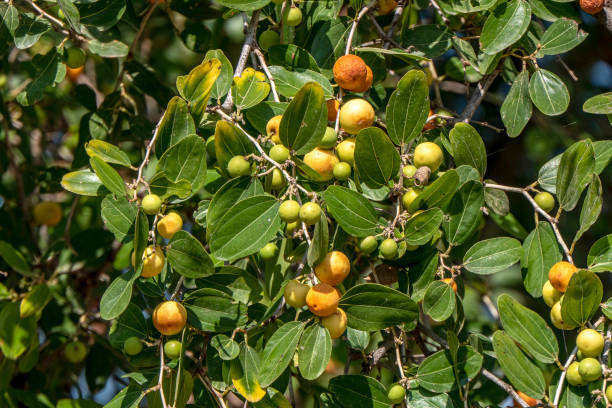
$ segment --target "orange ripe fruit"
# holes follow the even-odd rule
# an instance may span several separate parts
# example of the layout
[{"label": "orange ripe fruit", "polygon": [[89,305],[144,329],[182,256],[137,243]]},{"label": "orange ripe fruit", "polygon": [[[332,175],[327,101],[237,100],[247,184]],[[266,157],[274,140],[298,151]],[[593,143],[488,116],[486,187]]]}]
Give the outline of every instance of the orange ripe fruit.
[{"label": "orange ripe fruit", "polygon": [[378,3],[378,14],[380,15],[384,15],[388,14],[396,8],[398,4],[396,0],[379,0]]},{"label": "orange ripe fruit", "polygon": [[441,280],[441,281],[451,286],[454,292],[457,293],[457,283],[451,278],[445,278]]},{"label": "orange ripe fruit", "polygon": [[[431,120],[426,123],[423,128],[424,131],[427,131],[435,128],[435,120]],[[430,108],[428,118],[435,114],[434,113]]]},{"label": "orange ripe fruit", "polygon": [[339,101],[335,99],[330,99],[326,101],[327,109],[328,114],[327,115],[328,121],[335,121],[336,119],[339,107]]},{"label": "orange ripe fruit", "polygon": [[589,14],[593,15],[598,13],[602,11],[604,6],[605,0],[579,0],[579,4],[582,10]]},{"label": "orange ripe fruit", "polygon": [[185,307],[181,304],[175,301],[166,301],[157,305],[157,306],[154,310],[152,318],[154,326],[161,334],[169,336],[181,332],[185,325],[187,320],[187,315]]},{"label": "orange ripe fruit", "polygon": [[327,254],[322,262],[315,267],[315,273],[318,279],[322,282],[334,286],[339,285],[348,275],[350,271],[350,262],[346,255],[339,251],[332,251]]},{"label": "orange ripe fruit", "polygon": [[62,210],[61,206],[57,203],[53,202],[41,202],[36,204],[33,210],[34,220],[36,224],[41,225],[54,226],[58,224],[61,220],[62,216]]},{"label": "orange ripe fruit", "polygon": [[361,58],[355,55],[349,54],[341,57],[336,61],[333,67],[333,71],[334,79],[339,86],[344,89],[350,91],[357,91],[363,88],[367,79],[367,65]]},{"label": "orange ripe fruit", "polygon": [[306,297],[306,303],[313,314],[317,316],[324,317],[333,314],[337,309],[339,301],[341,296],[339,291],[331,285],[324,283],[320,283],[310,288],[310,289]]},{"label": "orange ripe fruit", "polygon": [[365,82],[362,87],[358,89],[355,89],[354,92],[365,92],[371,88],[373,81],[373,73],[370,67],[366,65],[366,72],[367,70]]},{"label": "orange ripe fruit", "polygon": [[333,168],[339,161],[339,160],[332,150],[321,149],[317,147],[304,156],[304,163],[306,164],[318,173],[323,181],[330,181],[333,177]]},{"label": "orange ripe fruit", "polygon": [[84,70],[84,65],[76,68],[71,68],[67,66],[66,67],[66,75],[71,81],[75,82],[80,75],[81,75]]},{"label": "orange ripe fruit", "polygon": [[[532,406],[536,406],[538,402],[537,400],[531,397],[520,391],[516,391],[519,396],[527,405]],[[514,407],[518,407],[520,408],[522,406],[516,401],[514,401]]]},{"label": "orange ripe fruit", "polygon": [[341,336],[345,332],[347,325],[347,317],[345,313],[341,308],[337,308],[335,312],[330,315],[325,317],[321,319],[321,323],[329,332],[331,338],[335,339]]},{"label": "orange ripe fruit", "polygon": [[549,280],[552,286],[557,290],[561,292],[565,292],[572,276],[578,269],[574,265],[570,263],[565,261],[561,261],[553,265],[549,272]]}]

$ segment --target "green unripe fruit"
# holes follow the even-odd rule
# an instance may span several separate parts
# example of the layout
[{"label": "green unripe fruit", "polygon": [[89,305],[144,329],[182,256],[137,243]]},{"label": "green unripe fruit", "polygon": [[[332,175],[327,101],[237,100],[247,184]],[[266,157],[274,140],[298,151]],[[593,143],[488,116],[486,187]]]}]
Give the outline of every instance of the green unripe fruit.
[{"label": "green unripe fruit", "polygon": [[300,224],[298,221],[293,221],[295,222],[290,222],[286,224],[286,228],[285,230],[287,234],[291,234],[292,233],[297,229],[299,228]]},{"label": "green unripe fruit", "polygon": [[393,239],[389,238],[386,238],[380,245],[380,254],[386,259],[393,259],[397,257],[398,253],[398,245]]},{"label": "green unripe fruit", "polygon": [[534,198],[535,202],[539,205],[538,206],[542,208],[545,212],[549,212],[554,209],[555,205],[555,200],[552,194],[551,194],[547,192],[539,192]]},{"label": "green unripe fruit", "polygon": [[602,373],[601,365],[597,359],[590,357],[588,357],[579,362],[579,373],[582,378],[586,381],[596,381],[601,377]]},{"label": "green unripe fruit", "polygon": [[141,204],[142,209],[145,214],[152,215],[157,214],[161,208],[162,202],[159,196],[155,194],[148,194],[142,199]]},{"label": "green unripe fruit", "polygon": [[206,140],[206,152],[212,163],[216,160],[215,139],[214,135],[213,135]]},{"label": "green unripe fruit", "polygon": [[265,30],[259,37],[258,43],[261,49],[265,52],[272,46],[280,43],[280,35],[276,31],[270,30]]},{"label": "green unripe fruit", "polygon": [[65,14],[64,14],[62,9],[60,8],[58,11],[58,15],[59,19],[64,20],[65,20]]},{"label": "green unripe fruit", "polygon": [[348,163],[353,166],[354,161],[355,137],[351,137],[344,140],[336,147],[336,151],[340,161]]},{"label": "green unripe fruit", "polygon": [[233,156],[228,163],[228,172],[231,178],[250,175],[251,171],[251,166],[249,162],[242,156]]},{"label": "green unripe fruit", "polygon": [[579,371],[579,367],[580,363],[578,362],[572,362],[567,369],[566,376],[568,383],[574,386],[582,386],[586,385],[587,381],[580,375]]},{"label": "green unripe fruit", "polygon": [[313,202],[309,202],[302,205],[299,211],[299,219],[307,225],[312,225],[316,224],[319,220],[321,216],[321,208],[318,203]]},{"label": "green unripe fruit", "polygon": [[406,394],[405,388],[402,385],[398,384],[392,384],[388,391],[388,398],[392,404],[399,404],[403,402]]},{"label": "green unripe fruit", "polygon": [[288,223],[296,222],[299,218],[300,205],[297,201],[293,200],[287,200],[282,202],[279,208],[279,215],[282,220]]},{"label": "green unripe fruit", "polygon": [[443,153],[440,147],[436,144],[432,142],[425,142],[417,145],[415,149],[413,158],[414,164],[417,168],[426,166],[430,168],[432,172],[436,171],[440,166],[442,162],[443,158]]},{"label": "green unripe fruit", "polygon": [[286,13],[282,22],[286,25],[290,27],[294,27],[298,25],[302,22],[302,13],[300,9],[292,6]]},{"label": "green unripe fruit", "polygon": [[139,354],[142,350],[143,346],[139,338],[135,337],[129,337],[129,338],[125,340],[123,349],[126,354],[131,356]]},{"label": "green unripe fruit", "polygon": [[87,354],[87,350],[85,344],[80,341],[76,341],[69,343],[65,346],[64,355],[68,361],[74,364],[78,363],[84,360]]},{"label": "green unripe fruit", "polygon": [[66,54],[66,65],[71,68],[76,68],[80,67],[84,65],[86,59],[86,55],[84,51],[77,47],[72,47],[65,50]]},{"label": "green unripe fruit", "polygon": [[172,360],[180,358],[182,351],[182,345],[180,341],[174,340],[169,340],[171,341],[167,341],[164,345],[164,353],[167,357],[168,358]]},{"label": "green unripe fruit", "polygon": [[374,236],[367,236],[361,240],[359,244],[359,248],[363,253],[368,254],[369,254],[375,251],[378,246],[378,242]]},{"label": "green unripe fruit", "polygon": [[278,190],[284,187],[285,185],[285,179],[280,170],[276,168],[275,168],[272,173],[272,177],[271,186],[273,189]]},{"label": "green unripe fruit", "polygon": [[576,356],[576,360],[579,361],[583,360],[585,358],[581,351],[579,350],[578,349]]},{"label": "green unripe fruit", "polygon": [[403,173],[403,176],[406,178],[412,178],[415,174],[417,170],[417,167],[413,165],[407,165],[402,168]]},{"label": "green unripe fruit", "polygon": [[351,173],[351,167],[348,163],[344,162],[339,162],[334,165],[333,170],[333,174],[336,179],[341,181],[346,180],[350,177]]},{"label": "green unripe fruit", "polygon": [[606,396],[609,402],[612,402],[612,385],[609,385],[606,390]]},{"label": "green unripe fruit", "polygon": [[289,159],[290,155],[290,150],[281,144],[276,144],[270,149],[269,156],[275,161],[279,163],[282,163]]},{"label": "green unripe fruit", "polygon": [[267,260],[273,259],[277,256],[278,250],[278,246],[274,243],[270,242],[265,245],[260,251],[260,255],[262,259]]},{"label": "green unripe fruit", "polygon": [[337,141],[337,135],[334,129],[334,128],[328,126],[323,137],[323,138],[319,144],[318,147],[325,149],[330,149],[334,147],[336,145]]},{"label": "green unripe fruit", "polygon": [[578,335],[576,339],[576,344],[578,348],[582,353],[586,357],[597,357],[602,352],[604,345],[604,339],[602,334],[595,330],[591,329],[583,329]]},{"label": "green unripe fruit", "polygon": [[416,199],[418,197],[419,193],[418,191],[412,188],[410,188],[403,194],[402,199],[402,203],[404,207],[404,208],[408,208]]}]

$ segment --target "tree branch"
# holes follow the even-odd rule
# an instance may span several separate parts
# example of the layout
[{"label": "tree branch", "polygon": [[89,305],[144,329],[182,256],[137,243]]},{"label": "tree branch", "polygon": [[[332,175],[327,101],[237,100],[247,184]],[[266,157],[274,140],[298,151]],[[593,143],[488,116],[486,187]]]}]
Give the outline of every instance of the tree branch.
[{"label": "tree branch", "polygon": [[261,66],[269,80],[273,97],[275,102],[280,102],[279,96],[277,92],[276,85],[273,77],[267,65],[263,54],[258,47],[253,47],[253,51],[257,57]]},{"label": "tree branch", "polygon": [[471,119],[474,114],[481,103],[488,90],[498,75],[500,71],[495,71],[488,75],[479,82],[476,88],[468,100],[465,108],[459,119],[466,122]]},{"label": "tree branch", "polygon": [[553,407],[558,407],[559,401],[561,396],[566,375],[567,369],[574,359],[578,350],[576,345],[568,358],[564,366],[560,377],[558,382],[553,402]]},{"label": "tree branch", "polygon": [[529,406],[517,393],[510,384],[503,381],[496,376],[491,372],[483,368],[482,374],[501,388],[505,390],[510,396],[524,408],[529,408]]}]

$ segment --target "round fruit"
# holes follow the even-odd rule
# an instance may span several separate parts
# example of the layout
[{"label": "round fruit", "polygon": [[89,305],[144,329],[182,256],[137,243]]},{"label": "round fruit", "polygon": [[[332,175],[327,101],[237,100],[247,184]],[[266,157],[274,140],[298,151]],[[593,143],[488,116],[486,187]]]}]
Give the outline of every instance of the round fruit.
[{"label": "round fruit", "polygon": [[260,34],[258,41],[260,47],[265,53],[272,46],[280,43],[280,35],[275,31],[271,30],[267,30]]},{"label": "round fruit", "polygon": [[290,234],[300,227],[300,223],[297,221],[293,221],[295,222],[290,222],[286,224],[286,226],[285,230],[287,234]]},{"label": "round fruit", "polygon": [[419,195],[418,191],[412,188],[410,188],[403,194],[402,199],[402,203],[404,207],[405,208],[409,208],[410,206],[416,199]]},{"label": "round fruit", "polygon": [[84,65],[86,59],[86,55],[84,51],[80,48],[76,47],[66,48],[66,65],[71,68],[76,68],[80,67]]},{"label": "round fruit", "polygon": [[168,239],[172,238],[174,234],[182,229],[183,223],[181,216],[175,212],[170,212],[158,221],[157,228],[158,233],[164,238]]},{"label": "round fruit", "polygon": [[374,123],[375,117],[375,113],[370,103],[363,99],[352,99],[343,105],[340,110],[340,125],[347,133],[356,134],[361,130],[370,126]]},{"label": "round fruit", "polygon": [[549,271],[548,277],[551,284],[555,289],[561,292],[565,292],[572,276],[578,269],[574,265],[570,263],[565,261],[555,263]]},{"label": "round fruit", "polygon": [[417,167],[413,165],[407,165],[402,168],[403,173],[403,176],[406,178],[412,178],[415,174],[417,170]]},{"label": "round fruit", "polygon": [[393,239],[390,238],[384,239],[380,245],[380,254],[386,259],[393,259],[397,257],[398,253],[398,245]]},{"label": "round fruit", "polygon": [[357,91],[361,89],[365,86],[367,79],[367,66],[363,59],[355,55],[349,54],[341,57],[334,63],[333,70],[334,79],[340,87],[349,91]]},{"label": "round fruit", "polygon": [[271,187],[276,190],[278,190],[282,189],[285,185],[285,179],[283,175],[279,169],[278,168],[274,168],[272,174]]},{"label": "round fruit", "polygon": [[354,92],[362,93],[368,91],[370,88],[373,82],[373,73],[370,67],[366,65],[366,77],[362,87],[354,90]]},{"label": "round fruit", "polygon": [[345,162],[339,162],[334,165],[333,172],[334,177],[338,180],[342,181],[346,180],[350,177],[351,173],[351,165]]},{"label": "round fruit", "polygon": [[355,141],[356,141],[355,137],[351,137],[344,140],[336,146],[336,152],[340,160],[343,162],[349,163],[350,165],[354,165],[354,157]]},{"label": "round fruit", "polygon": [[546,212],[549,212],[554,208],[555,204],[555,200],[552,194],[551,194],[547,192],[539,192],[534,198],[535,202],[537,203],[540,208]]},{"label": "round fruit", "polygon": [[575,386],[582,386],[586,385],[587,381],[580,375],[579,370],[580,362],[572,362],[568,368],[567,367],[566,378],[569,384]]},{"label": "round fruit", "polygon": [[562,293],[555,289],[550,282],[547,280],[543,287],[542,291],[542,295],[545,302],[550,308],[561,299]]},{"label": "round fruit", "polygon": [[42,225],[53,226],[57,225],[60,221],[62,217],[62,209],[60,205],[54,202],[42,202],[37,204],[36,204],[33,210],[34,220],[36,224]]},{"label": "round fruit", "polygon": [[278,246],[274,243],[270,242],[265,245],[260,251],[260,255],[262,259],[268,260],[273,259],[277,256],[278,252]]},{"label": "round fruit", "polygon": [[[142,257],[142,269],[141,276],[145,278],[153,277],[159,275],[163,268],[165,261],[165,257],[162,250],[161,246],[157,245],[154,247],[151,245],[144,249]],[[132,252],[132,265],[135,266],[135,252]]]},{"label": "round fruit", "polygon": [[570,325],[564,322],[562,318],[561,311],[561,300],[560,302],[555,303],[551,309],[550,314],[550,318],[553,325],[559,329],[564,330],[571,330],[575,328],[575,326]]},{"label": "round fruit", "polygon": [[[517,393],[522,400],[529,406],[535,406],[539,403],[538,402],[537,400],[531,397],[520,391],[517,391]],[[516,401],[515,400],[513,404],[515,408],[518,407],[520,408],[522,406]]]},{"label": "round fruit", "polygon": [[227,169],[230,176],[233,178],[241,176],[248,176],[251,172],[251,164],[242,156],[233,156],[228,163]]},{"label": "round fruit", "polygon": [[162,202],[159,196],[155,194],[147,194],[141,201],[141,205],[142,209],[145,214],[152,215],[157,214],[161,207]]},{"label": "round fruit", "polygon": [[179,333],[185,326],[187,319],[187,315],[185,307],[181,304],[175,301],[166,301],[157,305],[154,310],[152,318],[154,326],[161,334],[169,336]]},{"label": "round fruit", "polygon": [[335,312],[328,316],[322,318],[321,323],[328,331],[332,340],[340,337],[345,331],[347,326],[347,317],[345,313],[341,308],[337,308]]},{"label": "round fruit", "polygon": [[367,236],[361,240],[359,244],[359,248],[363,253],[368,254],[369,254],[375,251],[378,246],[378,242],[374,236]]},{"label": "round fruit", "polygon": [[267,136],[271,138],[272,142],[276,143],[276,144],[280,143],[279,130],[280,123],[282,118],[282,115],[278,115],[273,117],[267,122],[266,127],[266,132]]},{"label": "round fruit", "polygon": [[328,121],[334,121],[336,120],[339,107],[339,101],[335,99],[330,99],[326,101],[328,117]]},{"label": "round fruit", "polygon": [[602,11],[604,6],[605,0],[580,0],[579,3],[581,9],[587,13],[592,15],[597,14]]},{"label": "round fruit", "polygon": [[306,298],[310,288],[308,285],[301,283],[296,280],[290,280],[286,285],[284,289],[284,298],[286,303],[291,306],[295,308],[301,308],[306,305]]},{"label": "round fruit", "polygon": [[582,330],[578,335],[576,339],[576,344],[578,348],[582,353],[584,357],[595,357],[599,356],[602,351],[604,347],[604,338],[602,334],[595,330],[587,328]]},{"label": "round fruit", "polygon": [[75,68],[66,67],[66,75],[70,81],[75,82],[78,78],[83,72],[85,67],[83,64],[82,66]]},{"label": "round fruit", "polygon": [[302,22],[302,14],[301,10],[297,7],[292,6],[286,13],[282,22],[286,25],[290,27],[294,27],[298,25]]},{"label": "round fruit", "polygon": [[126,354],[131,356],[139,354],[142,350],[143,346],[139,338],[137,337],[129,337],[129,338],[125,340],[123,348]]},{"label": "round fruit", "polygon": [[609,402],[612,402],[612,384],[608,386],[606,390],[606,396]]},{"label": "round fruit", "polygon": [[396,0],[378,0],[378,11],[379,15],[384,15],[388,14],[396,8],[398,4]]},{"label": "round fruit", "polygon": [[319,148],[317,147],[304,156],[304,163],[311,167],[314,171],[318,173],[322,181],[330,181],[333,177],[333,167],[339,162],[338,158],[333,151]]},{"label": "round fruit", "polygon": [[336,311],[341,296],[338,290],[329,284],[324,283],[320,283],[312,287],[311,287],[306,296],[306,303],[313,314],[320,317],[324,317],[332,314]]},{"label": "round fruit", "polygon": [[216,160],[215,139],[214,135],[213,135],[206,140],[206,152],[210,162],[214,162]]},{"label": "round fruit", "polygon": [[279,163],[282,163],[289,159],[290,155],[290,150],[281,144],[276,144],[270,149],[269,156],[275,161]]},{"label": "round fruit", "polygon": [[83,342],[79,341],[73,341],[73,342],[66,344],[64,351],[64,355],[69,362],[75,364],[80,362],[84,360],[86,356],[87,352],[86,346]]},{"label": "round fruit", "polygon": [[321,216],[321,208],[318,203],[312,202],[308,202],[303,204],[300,208],[299,213],[299,219],[307,225],[313,225],[318,222]]},{"label": "round fruit", "polygon": [[405,389],[401,384],[395,383],[390,386],[387,397],[392,404],[400,404],[404,401],[406,393]]},{"label": "round fruit", "polygon": [[452,278],[443,278],[445,279],[441,279],[441,281],[451,286],[451,287],[456,294],[458,289],[457,284]]},{"label": "round fruit", "polygon": [[334,286],[339,285],[347,277],[350,272],[350,262],[347,256],[343,253],[339,251],[332,251],[327,254],[322,262],[315,266],[315,274],[321,282]]},{"label": "round fruit", "polygon": [[430,168],[432,172],[436,171],[440,166],[442,162],[443,158],[443,153],[440,147],[436,144],[432,142],[425,142],[417,145],[415,149],[414,154],[413,160],[414,164],[417,168],[421,167],[426,166]]},{"label": "round fruit", "polygon": [[167,341],[164,345],[164,353],[166,357],[172,360],[180,358],[182,353],[182,345],[180,341],[176,340],[169,340],[171,341]]},{"label": "round fruit", "polygon": [[579,362],[579,373],[582,378],[586,381],[596,381],[601,377],[602,373],[601,365],[597,359],[590,357],[588,357]]},{"label": "round fruit", "polygon": [[287,200],[282,202],[279,208],[279,215],[282,220],[288,223],[296,222],[299,218],[300,206],[298,202],[294,200]]},{"label": "round fruit", "polygon": [[320,143],[318,147],[322,148],[323,149],[330,149],[334,147],[336,145],[337,141],[337,135],[334,129],[334,128],[328,126],[326,129],[324,136]]}]

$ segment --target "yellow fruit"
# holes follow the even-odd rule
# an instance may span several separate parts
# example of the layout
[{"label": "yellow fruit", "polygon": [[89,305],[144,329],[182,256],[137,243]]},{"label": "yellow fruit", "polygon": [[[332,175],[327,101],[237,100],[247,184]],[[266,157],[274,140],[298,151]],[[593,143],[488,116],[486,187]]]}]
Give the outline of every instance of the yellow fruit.
[{"label": "yellow fruit", "polygon": [[321,149],[317,147],[304,156],[304,162],[321,176],[322,181],[330,181],[333,177],[333,168],[339,161],[338,157],[330,150]]},{"label": "yellow fruit", "polygon": [[328,331],[332,339],[338,338],[345,332],[347,325],[347,318],[345,312],[341,308],[337,308],[335,312],[328,316],[322,318],[321,323]]},{"label": "yellow fruit", "polygon": [[445,278],[440,280],[445,283],[446,283],[451,286],[454,292],[457,293],[457,283],[451,278]]},{"label": "yellow fruit", "polygon": [[416,190],[416,189],[410,188],[403,194],[402,199],[402,203],[405,209],[409,207],[416,199],[419,195],[419,191]]},{"label": "yellow fruit", "polygon": [[576,339],[576,344],[583,357],[598,357],[602,351],[604,347],[604,338],[602,334],[595,330],[586,328],[582,330],[578,335]]},{"label": "yellow fruit", "polygon": [[586,385],[587,381],[580,375],[579,371],[579,367],[580,363],[575,361],[571,363],[569,367],[567,368],[566,377],[568,383],[574,386],[582,386]]},{"label": "yellow fruit", "polygon": [[273,142],[277,144],[280,143],[280,140],[278,132],[279,132],[279,128],[282,117],[282,115],[278,115],[273,117],[267,122],[266,127],[266,132],[268,137],[270,137]]},{"label": "yellow fruit", "polygon": [[157,306],[154,310],[152,318],[154,326],[161,334],[169,336],[181,332],[185,325],[187,320],[187,313],[185,307],[176,301],[166,301],[157,305]]},{"label": "yellow fruit", "polygon": [[352,166],[354,163],[354,157],[355,141],[356,141],[355,137],[351,137],[344,140],[336,146],[336,152],[340,161],[348,163]]},{"label": "yellow fruit", "polygon": [[141,207],[144,213],[149,215],[153,215],[157,213],[161,207],[162,202],[159,196],[155,194],[147,194],[141,201]]},{"label": "yellow fruit", "polygon": [[310,286],[301,283],[296,280],[290,280],[286,285],[284,289],[284,298],[286,303],[291,306],[295,308],[301,308],[306,305],[306,297],[310,289]]},{"label": "yellow fruit", "polygon": [[398,4],[396,0],[379,0],[378,3],[378,11],[379,15],[384,15],[388,14],[396,8]]},{"label": "yellow fruit", "polygon": [[440,147],[436,144],[432,142],[425,142],[417,145],[415,149],[413,158],[414,164],[417,168],[421,167],[426,166],[430,168],[432,172],[436,171],[440,166],[442,162],[443,158],[443,153]]},{"label": "yellow fruit", "polygon": [[548,280],[544,285],[542,291],[543,299],[548,306],[551,307],[561,299],[562,293],[555,289]]},{"label": "yellow fruit", "polygon": [[549,271],[549,280],[551,284],[554,288],[560,292],[565,292],[572,276],[578,269],[574,265],[570,263],[565,261],[561,261],[552,266],[552,267]]},{"label": "yellow fruit", "polygon": [[561,309],[561,300],[560,302],[555,303],[551,309],[550,316],[551,321],[556,328],[563,330],[571,330],[575,328],[575,326],[570,325],[564,322],[562,318]]},{"label": "yellow fruit", "polygon": [[357,91],[365,86],[367,78],[367,65],[361,58],[355,55],[349,54],[341,57],[336,61],[333,67],[333,75],[336,82],[340,87],[349,91]]},{"label": "yellow fruit", "polygon": [[300,208],[299,213],[299,219],[307,225],[313,225],[317,223],[320,219],[321,215],[321,209],[320,205],[314,202],[308,202],[303,204]]},{"label": "yellow fruit", "polygon": [[[142,277],[147,278],[156,276],[161,273],[164,265],[165,259],[161,246],[157,245],[154,247],[151,245],[144,249],[142,259],[142,263],[143,265],[141,275]],[[132,265],[135,266],[135,254],[136,253],[132,252]]]},{"label": "yellow fruit", "polygon": [[66,67],[66,75],[70,81],[75,82],[78,78],[83,72],[86,65],[82,65],[82,66],[75,68],[71,68],[67,66]]},{"label": "yellow fruit", "polygon": [[[539,403],[538,402],[537,400],[531,397],[520,391],[517,391],[517,393],[522,400],[529,406],[535,406]],[[516,401],[514,401],[514,407],[518,407],[520,408],[522,406]]]},{"label": "yellow fruit", "polygon": [[315,273],[318,279],[322,282],[334,286],[339,285],[347,277],[350,272],[350,262],[346,255],[339,251],[332,251],[327,254],[322,262],[315,266]]},{"label": "yellow fruit", "polygon": [[173,235],[177,232],[182,229],[183,223],[181,216],[175,212],[171,212],[158,221],[157,228],[158,233],[164,238],[171,239]]},{"label": "yellow fruit", "polygon": [[340,110],[340,125],[347,133],[356,134],[361,130],[370,126],[374,123],[375,117],[375,113],[373,108],[370,103],[363,99],[352,99],[343,105]]},{"label": "yellow fruit", "polygon": [[58,224],[61,220],[62,216],[62,210],[60,205],[54,202],[41,202],[35,205],[33,210],[34,218],[35,223],[41,225],[54,226]]},{"label": "yellow fruit", "polygon": [[338,290],[329,284],[324,283],[320,283],[309,289],[306,298],[306,304],[308,305],[309,309],[314,315],[322,317],[328,316],[332,314],[336,311],[341,296]]},{"label": "yellow fruit", "polygon": [[330,99],[326,101],[327,109],[327,113],[328,121],[335,121],[336,119],[339,107],[339,101],[335,99]]}]

